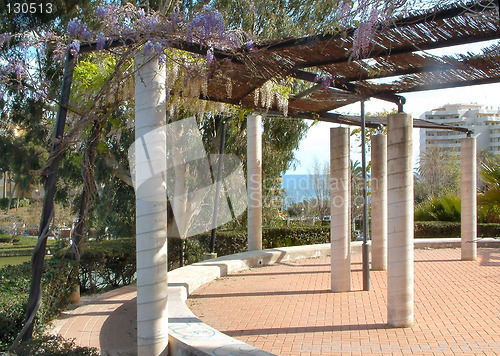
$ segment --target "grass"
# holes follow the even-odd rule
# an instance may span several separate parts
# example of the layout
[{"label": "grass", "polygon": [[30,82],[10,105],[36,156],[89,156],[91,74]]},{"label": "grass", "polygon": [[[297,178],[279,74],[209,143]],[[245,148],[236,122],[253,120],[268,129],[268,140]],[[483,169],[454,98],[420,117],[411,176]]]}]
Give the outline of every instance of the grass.
[{"label": "grass", "polygon": [[[23,236],[19,236],[15,238],[13,243],[9,244],[8,242],[12,236],[3,234],[4,235],[0,235],[0,256],[10,255],[11,256],[30,256],[37,241],[37,238],[33,237]],[[55,244],[56,240],[47,240],[47,246],[49,248]]]},{"label": "grass", "polygon": [[17,265],[25,262],[29,262],[31,258],[31,256],[15,256],[11,257],[0,257],[0,267],[1,267],[8,265]]}]

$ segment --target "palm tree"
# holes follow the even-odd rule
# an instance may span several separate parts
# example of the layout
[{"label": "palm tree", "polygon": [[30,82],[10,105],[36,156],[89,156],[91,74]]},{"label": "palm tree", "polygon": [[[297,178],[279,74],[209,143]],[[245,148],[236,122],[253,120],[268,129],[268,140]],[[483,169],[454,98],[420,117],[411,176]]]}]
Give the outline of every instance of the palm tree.
[{"label": "palm tree", "polygon": [[498,155],[485,160],[481,164],[480,173],[484,182],[486,183],[486,189],[484,193],[479,194],[478,199],[478,203],[484,207],[488,213],[489,219],[498,220],[500,216],[500,157]]}]

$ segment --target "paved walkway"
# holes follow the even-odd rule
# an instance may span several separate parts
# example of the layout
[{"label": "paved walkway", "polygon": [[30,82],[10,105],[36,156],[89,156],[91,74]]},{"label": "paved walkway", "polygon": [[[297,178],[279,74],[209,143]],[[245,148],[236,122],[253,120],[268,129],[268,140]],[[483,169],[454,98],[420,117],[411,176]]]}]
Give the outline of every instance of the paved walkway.
[{"label": "paved walkway", "polygon": [[[393,354],[444,355],[500,355],[500,249],[478,249],[479,260],[475,262],[461,262],[459,249],[415,250],[415,326],[407,329],[389,329],[386,324],[386,272],[371,272],[371,291],[362,292],[361,255],[353,255],[352,293],[330,294],[329,258],[311,259],[282,263],[272,266],[253,269],[214,281],[198,289],[188,300],[191,309],[205,322],[233,337],[278,355],[304,355],[339,354],[336,350],[343,350],[342,355],[374,354],[379,355]],[[74,338],[78,344],[100,348],[103,354],[126,355],[135,353],[136,332],[135,328],[136,296],[135,286],[129,286],[104,295],[89,304],[66,313],[63,320],[59,320],[54,330],[67,338]]]},{"label": "paved walkway", "polygon": [[94,300],[71,311],[64,312],[51,331],[54,335],[58,333],[67,339],[73,339],[77,345],[95,347],[101,350],[102,355],[136,355],[136,342],[137,338],[136,321],[137,306],[136,305],[136,285],[130,285],[102,295]]},{"label": "paved walkway", "polygon": [[254,269],[218,280],[203,286],[193,293],[188,301],[191,310],[206,323],[227,334],[257,347],[278,355],[304,355],[333,354],[338,350],[343,350],[342,354],[384,354],[457,355],[468,354],[491,355],[500,354],[500,249],[479,249],[479,260],[475,262],[460,262],[460,250],[456,249],[440,250],[415,250],[415,326],[407,329],[391,329],[387,327],[386,288],[387,272],[371,272],[371,291],[362,292],[361,255],[353,255],[352,293],[330,293],[329,258],[302,260]]}]

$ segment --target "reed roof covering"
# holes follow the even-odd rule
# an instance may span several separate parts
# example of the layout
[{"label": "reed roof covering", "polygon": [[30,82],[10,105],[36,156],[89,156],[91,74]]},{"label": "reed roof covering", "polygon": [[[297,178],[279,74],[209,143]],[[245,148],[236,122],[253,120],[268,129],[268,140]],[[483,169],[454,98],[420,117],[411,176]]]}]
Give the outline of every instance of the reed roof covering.
[{"label": "reed roof covering", "polygon": [[[321,35],[287,39],[258,44],[251,49],[243,48],[236,52],[215,51],[218,67],[209,81],[207,99],[240,105],[244,108],[262,110],[261,105],[254,100],[254,92],[271,79],[297,78],[309,84],[306,89],[289,95],[288,116],[359,125],[359,118],[348,118],[328,111],[369,98],[377,98],[393,102],[401,107],[405,101],[400,93],[500,82],[500,45],[494,45],[484,49],[482,54],[472,54],[436,56],[426,52],[428,50],[495,39],[500,39],[500,23],[497,8],[489,6],[490,2],[477,2],[466,6],[456,6],[416,14],[396,20],[385,29],[381,29],[372,41],[369,54],[360,59],[352,58],[354,29],[332,35]],[[333,80],[327,87],[317,82],[318,76],[330,75]],[[446,127],[415,119],[415,127]],[[384,123],[377,119],[368,119],[367,126],[376,126]],[[278,106],[274,105],[267,111],[278,114]],[[232,86],[232,91],[227,91],[228,81]]]}]

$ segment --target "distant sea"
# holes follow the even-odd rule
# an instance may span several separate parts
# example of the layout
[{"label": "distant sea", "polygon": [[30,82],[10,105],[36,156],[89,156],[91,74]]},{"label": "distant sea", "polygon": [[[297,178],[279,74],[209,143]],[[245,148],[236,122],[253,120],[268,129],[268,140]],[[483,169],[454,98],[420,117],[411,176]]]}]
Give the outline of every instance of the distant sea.
[{"label": "distant sea", "polygon": [[281,185],[285,192],[285,206],[288,206],[294,203],[311,200],[316,198],[316,195],[314,191],[311,177],[309,175],[291,174],[287,174],[282,177],[283,179]]}]

